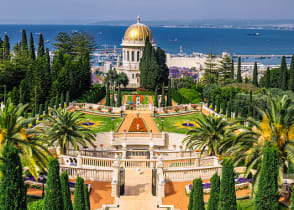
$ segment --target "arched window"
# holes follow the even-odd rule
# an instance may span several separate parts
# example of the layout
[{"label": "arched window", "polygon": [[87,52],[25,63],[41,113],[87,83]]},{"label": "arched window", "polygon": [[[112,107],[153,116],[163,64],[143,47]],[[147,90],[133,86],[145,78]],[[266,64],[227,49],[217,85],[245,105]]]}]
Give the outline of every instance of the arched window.
[{"label": "arched window", "polygon": [[129,51],[127,51],[127,61],[129,61]]},{"label": "arched window", "polygon": [[137,51],[137,60],[139,63],[140,59],[140,53],[141,52]]}]

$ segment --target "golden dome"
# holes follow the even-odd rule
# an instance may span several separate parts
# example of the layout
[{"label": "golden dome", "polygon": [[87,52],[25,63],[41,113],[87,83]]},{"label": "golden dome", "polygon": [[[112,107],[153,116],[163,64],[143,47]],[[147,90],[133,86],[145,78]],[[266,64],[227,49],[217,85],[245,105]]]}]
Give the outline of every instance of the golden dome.
[{"label": "golden dome", "polygon": [[145,25],[140,23],[140,17],[138,17],[137,22],[137,23],[130,26],[126,31],[124,37],[124,41],[140,41],[145,42],[146,38],[149,37],[149,39],[152,43],[153,42],[153,38],[152,33],[148,26]]}]

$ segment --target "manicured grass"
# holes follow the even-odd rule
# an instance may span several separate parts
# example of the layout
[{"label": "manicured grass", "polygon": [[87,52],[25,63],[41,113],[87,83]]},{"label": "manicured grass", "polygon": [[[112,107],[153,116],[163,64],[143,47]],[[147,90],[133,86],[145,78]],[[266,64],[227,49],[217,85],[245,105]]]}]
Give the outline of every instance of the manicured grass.
[{"label": "manicured grass", "polygon": [[[94,115],[86,114],[84,115],[85,121],[87,121],[100,122],[98,123],[102,125],[97,125],[89,126],[89,128],[90,128],[97,133],[106,132],[110,132],[112,129],[112,118],[110,117]],[[118,128],[122,120],[122,118],[114,118],[114,130],[116,131]]]},{"label": "manicured grass", "polygon": [[[166,117],[162,119],[164,119],[164,123],[163,121],[165,131],[175,133],[179,133],[184,134],[188,132],[190,130],[187,128],[180,128],[174,125],[177,123],[181,123],[181,122],[189,120],[190,122],[195,120],[196,117],[199,117],[199,115],[197,112],[196,114],[192,114],[180,116]],[[162,124],[161,119],[162,118],[155,118],[154,120],[157,126],[160,130],[161,131]]]},{"label": "manicured grass", "polygon": [[143,104],[149,104],[148,96],[144,96],[143,100]]}]

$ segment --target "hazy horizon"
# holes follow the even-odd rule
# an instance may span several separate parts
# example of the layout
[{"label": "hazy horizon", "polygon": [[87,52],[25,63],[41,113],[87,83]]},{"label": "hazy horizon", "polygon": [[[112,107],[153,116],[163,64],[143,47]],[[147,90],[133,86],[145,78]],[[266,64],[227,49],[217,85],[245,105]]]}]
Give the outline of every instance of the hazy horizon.
[{"label": "hazy horizon", "polygon": [[143,21],[195,21],[224,20],[230,21],[235,20],[294,20],[294,14],[292,8],[294,8],[294,0],[282,0],[278,1],[274,0],[248,0],[244,1],[240,0],[183,0],[179,1],[173,0],[149,0],[148,2],[137,0],[79,0],[52,0],[48,1],[28,0],[24,1],[18,0],[16,1],[6,1],[1,4],[0,24],[89,24],[106,21],[135,21],[137,16],[140,15]]}]

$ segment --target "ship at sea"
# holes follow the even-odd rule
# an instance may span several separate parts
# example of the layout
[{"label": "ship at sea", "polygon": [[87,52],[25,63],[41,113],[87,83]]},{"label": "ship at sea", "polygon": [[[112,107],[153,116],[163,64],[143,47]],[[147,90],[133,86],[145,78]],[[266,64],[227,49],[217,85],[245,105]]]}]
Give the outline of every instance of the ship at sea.
[{"label": "ship at sea", "polygon": [[256,32],[257,33],[249,33],[246,35],[251,36],[260,36],[260,33]]}]

